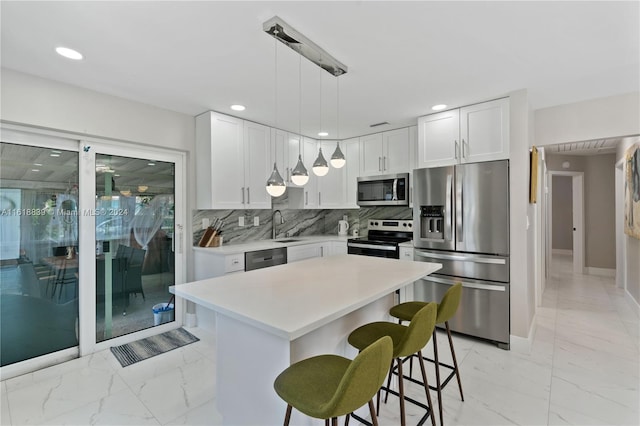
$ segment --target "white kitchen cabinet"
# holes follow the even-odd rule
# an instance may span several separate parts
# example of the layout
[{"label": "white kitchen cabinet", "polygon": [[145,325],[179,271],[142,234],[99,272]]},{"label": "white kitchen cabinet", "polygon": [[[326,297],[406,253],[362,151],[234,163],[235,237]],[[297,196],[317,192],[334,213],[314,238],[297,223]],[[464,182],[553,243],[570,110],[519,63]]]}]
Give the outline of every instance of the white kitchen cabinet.
[{"label": "white kitchen cabinet", "polygon": [[401,173],[409,172],[412,168],[412,159],[415,154],[415,141],[413,144],[410,135],[410,130],[408,127],[360,137],[360,176],[366,176]]},{"label": "white kitchen cabinet", "polygon": [[196,117],[196,174],[198,182],[196,186],[196,208],[201,209],[271,209],[271,197],[266,193],[265,183],[271,172],[271,133],[269,127],[213,112],[208,112]]},{"label": "white kitchen cabinet", "polygon": [[341,168],[335,168],[330,165],[330,158],[336,148],[336,141],[323,141],[318,144],[322,149],[325,158],[329,164],[329,172],[325,176],[317,178],[318,186],[318,207],[324,209],[344,208],[347,204],[346,183],[346,165]]},{"label": "white kitchen cabinet", "polygon": [[346,241],[332,241],[331,244],[331,250],[330,255],[335,255],[348,254],[347,243]]},{"label": "white kitchen cabinet", "polygon": [[272,157],[271,164],[271,168],[274,162],[277,164],[278,170],[288,186],[294,185],[291,179],[291,173],[297,163],[300,148],[299,143],[300,139],[299,135],[291,133],[279,129],[271,128],[271,140],[272,144],[271,153]]},{"label": "white kitchen cabinet", "polygon": [[345,174],[346,208],[360,208],[357,204],[357,179],[360,175],[360,151],[359,138],[353,138],[341,142],[341,147],[346,159],[346,163],[344,167],[346,170]]},{"label": "white kitchen cabinet", "polygon": [[323,254],[323,243],[315,243],[311,244],[307,244],[287,247],[287,263],[290,263],[306,259],[317,257],[321,257]]},{"label": "white kitchen cabinet", "polygon": [[452,165],[462,163],[488,161],[509,158],[509,102],[508,98],[504,98],[418,118],[418,159],[417,168]]},{"label": "white kitchen cabinet", "polygon": [[399,256],[400,260],[405,260],[412,261],[413,259],[413,255],[414,251],[413,247],[401,247],[403,246],[399,247]]},{"label": "white kitchen cabinet", "polygon": [[244,121],[245,175],[246,201],[243,208],[254,209],[271,209],[271,196],[267,193],[265,188],[266,182],[272,171],[273,164],[271,160],[270,150],[271,142],[270,143],[271,130],[269,127],[248,121]]},{"label": "white kitchen cabinet", "polygon": [[194,280],[201,280],[238,272],[243,272],[245,267],[244,258],[244,253],[240,253],[225,255],[219,255],[207,252],[206,250],[194,250]]}]

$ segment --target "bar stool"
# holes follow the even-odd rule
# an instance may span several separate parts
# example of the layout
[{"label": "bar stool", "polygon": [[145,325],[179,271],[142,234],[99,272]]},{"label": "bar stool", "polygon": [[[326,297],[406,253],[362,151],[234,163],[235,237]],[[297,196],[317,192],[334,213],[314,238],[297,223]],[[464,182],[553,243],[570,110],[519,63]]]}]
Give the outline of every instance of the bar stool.
[{"label": "bar stool", "polygon": [[[427,411],[418,424],[423,424],[427,417],[431,417],[432,426],[435,426],[435,419],[432,413],[432,403],[421,350],[428,342],[434,330],[436,318],[437,304],[432,303],[425,306],[416,313],[408,326],[387,322],[376,322],[363,325],[352,332],[348,338],[348,342],[356,348],[362,351],[382,336],[390,336],[393,341],[393,358],[396,364],[396,368],[392,359],[387,384],[385,390],[399,397],[400,407],[401,425],[406,426],[405,405],[405,399]],[[404,387],[402,369],[402,359],[417,353],[418,355],[428,406],[408,397],[404,393]],[[390,382],[393,371],[398,368],[399,382],[399,393],[390,389]],[[380,402],[380,393],[378,393],[378,410]]]},{"label": "bar stool", "polygon": [[311,417],[325,419],[325,425],[329,426],[329,418],[334,426],[338,424],[337,420],[339,416],[348,415],[368,402],[373,426],[378,425],[373,405],[373,396],[377,393],[384,381],[388,367],[392,359],[393,345],[391,337],[382,337],[360,353],[353,361],[337,355],[321,355],[300,361],[285,369],[275,380],[274,387],[278,395],[288,404],[284,422],[285,426],[289,425],[292,407]]},{"label": "bar stool", "polygon": [[[453,366],[439,361],[438,354],[436,332],[434,327],[433,333],[434,359],[424,358],[436,364],[436,387],[429,387],[437,391],[439,408],[440,424],[443,425],[442,390],[455,374],[457,379],[461,400],[464,401],[460,375],[448,321],[457,311],[460,301],[462,290],[462,283],[457,283],[448,289],[437,306],[437,313],[436,324],[440,324],[444,323],[446,330],[453,361]],[[433,302],[425,302],[413,301],[399,304],[391,308],[389,312],[391,316],[398,318],[400,323],[403,321],[411,321],[417,313],[427,304],[431,304]],[[440,367],[443,366],[452,370],[446,379],[442,383],[440,379]],[[414,379],[410,378],[411,381],[418,382]]]}]

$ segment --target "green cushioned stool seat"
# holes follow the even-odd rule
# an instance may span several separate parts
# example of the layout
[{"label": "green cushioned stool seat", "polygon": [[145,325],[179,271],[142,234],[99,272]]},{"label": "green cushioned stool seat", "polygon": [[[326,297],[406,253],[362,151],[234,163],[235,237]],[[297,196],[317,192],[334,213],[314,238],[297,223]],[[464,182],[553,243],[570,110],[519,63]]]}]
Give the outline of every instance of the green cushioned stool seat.
[{"label": "green cushioned stool seat", "polygon": [[[451,334],[448,322],[456,313],[459,305],[462,293],[462,283],[457,283],[448,289],[437,306],[436,324],[444,324],[447,333],[454,366],[439,361],[435,328],[433,333],[434,359],[423,358],[436,364],[436,386],[430,388],[437,391],[439,406],[440,423],[443,425],[442,390],[455,374],[457,380],[461,399],[464,400],[460,376]],[[434,302],[411,301],[399,304],[391,308],[389,312],[391,316],[398,318],[400,323],[403,321],[411,321],[420,309],[428,304]],[[450,368],[451,372],[444,381],[440,381],[440,367]],[[410,377],[408,379],[419,384],[420,382]]]},{"label": "green cushioned stool seat", "polygon": [[[390,386],[391,373],[389,374],[385,390],[399,397],[400,405],[400,417],[402,426],[406,425],[405,406],[405,400],[417,405],[426,410],[426,414],[422,418],[419,424],[423,423],[427,417],[431,417],[432,426],[435,426],[435,420],[432,414],[432,403],[429,391],[428,383],[421,352],[422,348],[426,345],[433,333],[436,318],[437,304],[431,303],[426,305],[416,313],[408,326],[387,322],[376,322],[363,325],[352,332],[348,338],[348,342],[357,349],[364,351],[375,341],[383,336],[389,336],[393,342],[393,361],[391,365],[390,373],[397,369],[399,373],[399,392],[391,391]],[[427,401],[427,405],[408,397],[404,393],[404,389],[402,369],[402,358],[417,353],[420,361],[423,382]],[[380,401],[380,394],[378,394],[378,409]]]},{"label": "green cushioned stool seat", "polygon": [[383,336],[375,341],[353,360],[335,355],[320,355],[297,362],[286,369],[275,379],[274,388],[279,396],[288,404],[284,422],[285,426],[289,424],[292,407],[311,417],[328,420],[332,419],[335,425],[339,416],[347,415],[369,402],[373,425],[377,425],[372,399],[382,385],[392,358],[393,348],[392,338]]}]

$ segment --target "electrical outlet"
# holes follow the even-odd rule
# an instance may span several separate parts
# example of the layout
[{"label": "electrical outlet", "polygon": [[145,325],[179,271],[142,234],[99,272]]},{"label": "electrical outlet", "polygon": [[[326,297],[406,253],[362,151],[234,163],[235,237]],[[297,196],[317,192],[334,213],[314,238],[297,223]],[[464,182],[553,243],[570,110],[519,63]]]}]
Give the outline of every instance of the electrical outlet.
[{"label": "electrical outlet", "polygon": [[259,226],[259,216],[255,216],[253,219],[253,225],[255,226]]},{"label": "electrical outlet", "polygon": [[238,219],[238,226],[243,227],[245,225],[244,216],[239,216]]},{"label": "electrical outlet", "polygon": [[202,229],[207,229],[209,227],[210,223],[210,222],[209,218],[203,218],[202,221]]}]

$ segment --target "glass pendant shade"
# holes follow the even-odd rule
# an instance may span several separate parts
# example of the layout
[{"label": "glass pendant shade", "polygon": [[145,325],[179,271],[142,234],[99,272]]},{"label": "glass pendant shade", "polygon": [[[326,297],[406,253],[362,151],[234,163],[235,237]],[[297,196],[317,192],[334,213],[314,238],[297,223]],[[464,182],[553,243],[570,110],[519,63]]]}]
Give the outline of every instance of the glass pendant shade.
[{"label": "glass pendant shade", "polygon": [[339,143],[338,141],[336,149],[332,155],[330,162],[331,164],[334,168],[341,168],[346,164],[346,160],[344,155],[340,148]]},{"label": "glass pendant shade", "polygon": [[309,180],[309,174],[302,161],[301,155],[299,155],[298,161],[295,167],[291,173],[291,179],[294,184],[298,186],[302,186],[306,184]]},{"label": "glass pendant shade", "polygon": [[327,162],[322,153],[322,149],[320,147],[318,156],[313,164],[312,169],[314,173],[318,176],[324,176],[328,173],[329,169],[328,163]]},{"label": "glass pendant shade", "polygon": [[278,197],[284,194],[286,190],[286,185],[282,177],[278,171],[276,163],[274,163],[273,171],[266,183],[266,189],[269,195],[273,197]]}]

